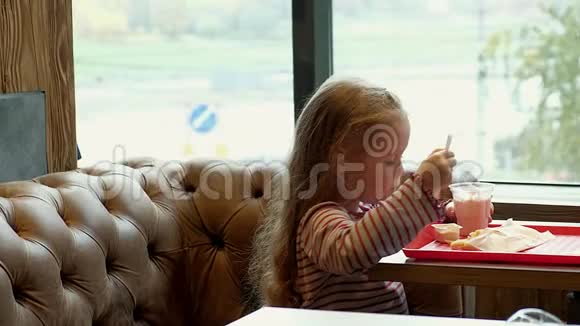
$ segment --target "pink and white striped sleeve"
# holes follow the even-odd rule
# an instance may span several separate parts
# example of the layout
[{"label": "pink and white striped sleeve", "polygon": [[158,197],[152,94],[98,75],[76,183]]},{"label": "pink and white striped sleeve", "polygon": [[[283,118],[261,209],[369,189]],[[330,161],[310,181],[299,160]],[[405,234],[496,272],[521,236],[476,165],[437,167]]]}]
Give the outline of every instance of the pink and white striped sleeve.
[{"label": "pink and white striped sleeve", "polygon": [[299,242],[308,256],[321,269],[331,273],[340,274],[348,274],[374,266],[383,257],[396,253],[409,243],[424,226],[440,218],[442,214],[436,209],[434,201],[422,192],[416,192],[413,180],[409,179],[402,184],[390,197],[380,202],[378,206],[366,212],[363,217],[356,221],[352,220],[346,212],[337,207],[323,206],[312,213],[299,230]]}]

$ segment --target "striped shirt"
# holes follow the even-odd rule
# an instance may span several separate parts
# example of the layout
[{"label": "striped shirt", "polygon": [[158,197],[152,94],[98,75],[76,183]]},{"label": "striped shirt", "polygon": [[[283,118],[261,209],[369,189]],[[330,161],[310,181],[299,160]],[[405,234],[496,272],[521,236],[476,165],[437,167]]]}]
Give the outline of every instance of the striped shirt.
[{"label": "striped shirt", "polygon": [[381,202],[375,207],[357,216],[349,213],[337,203],[331,202],[322,203],[312,208],[301,221],[297,233],[297,254],[298,270],[295,288],[302,298],[302,308],[313,309],[395,313],[409,313],[402,284],[397,282],[369,281],[367,270],[377,264],[382,257],[395,254],[411,241],[424,226],[438,219],[440,215],[433,200],[423,193],[415,192],[412,178],[406,181],[389,197]]}]

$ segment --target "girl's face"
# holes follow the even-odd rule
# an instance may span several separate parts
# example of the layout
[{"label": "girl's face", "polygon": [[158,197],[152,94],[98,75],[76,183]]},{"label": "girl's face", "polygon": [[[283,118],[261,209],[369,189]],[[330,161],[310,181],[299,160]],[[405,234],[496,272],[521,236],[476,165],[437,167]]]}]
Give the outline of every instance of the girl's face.
[{"label": "girl's face", "polygon": [[[410,134],[410,126],[407,117],[402,117],[393,129],[396,136],[395,140],[396,147],[389,153],[378,155],[374,153],[371,154],[364,150],[356,155],[351,155],[352,160],[348,159],[348,152],[345,156],[345,162],[351,162],[362,163],[364,171],[350,172],[344,174],[344,183],[348,190],[353,190],[362,185],[362,191],[358,200],[366,203],[373,204],[390,196],[398,185],[403,172],[402,165],[402,156],[408,145]],[[352,201],[352,198],[347,199]]]}]

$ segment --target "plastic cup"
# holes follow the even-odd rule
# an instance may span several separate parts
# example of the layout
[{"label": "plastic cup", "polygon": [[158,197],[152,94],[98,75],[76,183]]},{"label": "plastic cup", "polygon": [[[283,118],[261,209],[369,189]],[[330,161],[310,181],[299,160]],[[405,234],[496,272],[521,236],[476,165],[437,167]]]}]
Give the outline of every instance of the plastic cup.
[{"label": "plastic cup", "polygon": [[479,229],[483,229],[488,227],[491,208],[491,200],[493,193],[494,185],[490,183],[476,182],[467,182],[449,185],[452,193],[457,221],[457,224],[461,226],[460,235],[465,236],[474,231]]}]

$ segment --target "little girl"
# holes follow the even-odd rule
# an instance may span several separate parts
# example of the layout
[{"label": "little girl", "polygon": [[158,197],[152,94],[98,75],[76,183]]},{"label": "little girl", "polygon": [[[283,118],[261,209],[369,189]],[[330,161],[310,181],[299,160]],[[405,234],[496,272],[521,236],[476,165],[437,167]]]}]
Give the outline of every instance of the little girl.
[{"label": "little girl", "polygon": [[440,149],[433,151],[410,178],[399,185],[402,173],[401,158],[408,144],[410,133],[409,121],[397,98],[385,89],[368,85],[359,80],[329,80],[323,84],[306,105],[297,123],[293,150],[289,162],[290,199],[285,200],[279,216],[269,218],[258,237],[258,250],[262,251],[260,286],[263,303],[267,305],[316,309],[395,313],[409,313],[405,292],[401,283],[369,281],[367,270],[377,264],[382,257],[397,253],[426,225],[444,217],[443,206],[437,199],[441,190],[449,185],[455,160],[454,153]]}]

